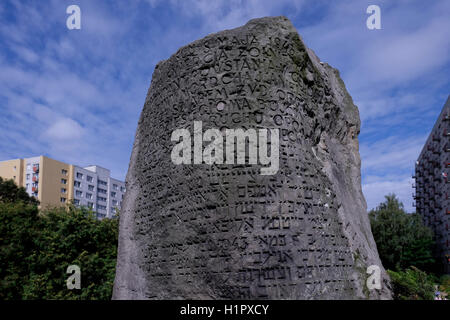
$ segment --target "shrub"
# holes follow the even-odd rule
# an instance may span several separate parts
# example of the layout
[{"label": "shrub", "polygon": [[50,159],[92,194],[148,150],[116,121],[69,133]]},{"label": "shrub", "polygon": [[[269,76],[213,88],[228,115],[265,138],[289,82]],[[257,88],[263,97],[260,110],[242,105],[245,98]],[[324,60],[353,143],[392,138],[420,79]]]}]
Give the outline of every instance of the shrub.
[{"label": "shrub", "polygon": [[387,271],[391,278],[393,289],[394,299],[399,300],[434,300],[434,285],[435,281],[434,277],[412,266],[404,271],[393,271],[389,270]]}]

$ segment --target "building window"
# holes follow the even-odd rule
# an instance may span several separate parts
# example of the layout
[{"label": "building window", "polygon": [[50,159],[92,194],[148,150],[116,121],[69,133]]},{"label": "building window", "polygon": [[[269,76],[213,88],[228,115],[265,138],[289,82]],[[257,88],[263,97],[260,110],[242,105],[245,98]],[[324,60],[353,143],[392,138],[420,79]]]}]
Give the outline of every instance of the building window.
[{"label": "building window", "polygon": [[65,179],[61,179],[61,183],[63,184],[67,184],[67,180]]},{"label": "building window", "polygon": [[77,171],[76,177],[79,179],[83,179],[83,174],[78,172]]},{"label": "building window", "polygon": [[93,180],[93,177],[88,175],[87,177],[87,181],[90,182],[94,181]]},{"label": "building window", "polygon": [[30,188],[29,187],[29,183],[26,184],[26,189]]},{"label": "building window", "polygon": [[82,191],[76,190],[76,196],[78,197],[82,197],[83,195]]},{"label": "building window", "polygon": [[121,192],[126,192],[126,188],[124,187],[122,187],[120,188]]},{"label": "building window", "polygon": [[61,193],[65,194],[67,192],[66,188],[61,188]]},{"label": "building window", "polygon": [[94,191],[94,186],[92,185],[88,185],[88,190],[90,191]]},{"label": "building window", "polygon": [[111,197],[115,198],[116,196],[116,192],[111,192]]},{"label": "building window", "polygon": [[106,187],[107,183],[107,182],[100,180],[98,180],[98,184],[101,185],[105,185]]},{"label": "building window", "polygon": [[105,202],[108,200],[106,198],[102,197],[97,197],[98,202],[99,201]]},{"label": "building window", "polygon": [[79,205],[80,204],[80,200],[76,199],[74,199],[73,202],[75,205]]},{"label": "building window", "polygon": [[118,185],[117,184],[113,184],[113,188],[114,190],[118,190]]},{"label": "building window", "polygon": [[94,204],[92,202],[88,202],[87,205],[89,208],[93,209],[94,208]]},{"label": "building window", "polygon": [[107,194],[107,190],[99,188],[97,189],[98,193]]},{"label": "building window", "polygon": [[118,203],[117,200],[112,200],[112,204],[115,206],[117,206]]},{"label": "building window", "polygon": [[97,205],[97,208],[101,210],[106,210],[106,206],[101,205]]},{"label": "building window", "polygon": [[102,219],[106,217],[106,214],[97,213],[97,218]]},{"label": "building window", "polygon": [[86,193],[86,198],[88,199],[92,199],[92,194],[90,193]]},{"label": "building window", "polygon": [[26,174],[26,180],[29,180],[30,178],[30,174]]},{"label": "building window", "polygon": [[27,171],[30,171],[31,169],[31,164],[28,163],[27,166]]},{"label": "building window", "polygon": [[63,175],[67,175],[68,173],[68,171],[64,169],[61,170],[63,171],[61,171]]},{"label": "building window", "polygon": [[75,187],[79,187],[80,189],[81,185],[81,182],[77,181],[74,181],[74,185]]},{"label": "building window", "polygon": [[65,203],[66,202],[66,198],[62,197],[61,196],[60,201],[61,203]]}]

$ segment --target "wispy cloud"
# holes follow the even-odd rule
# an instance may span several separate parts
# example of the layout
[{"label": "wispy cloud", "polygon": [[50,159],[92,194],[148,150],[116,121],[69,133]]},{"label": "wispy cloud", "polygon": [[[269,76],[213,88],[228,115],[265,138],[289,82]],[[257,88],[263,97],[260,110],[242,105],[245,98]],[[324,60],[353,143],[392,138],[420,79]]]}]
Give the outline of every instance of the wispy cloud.
[{"label": "wispy cloud", "polygon": [[368,171],[372,172],[382,170],[385,172],[390,171],[394,172],[409,169],[414,165],[414,162],[410,160],[417,158],[427,137],[425,136],[417,137],[389,136],[386,138],[369,143],[362,143],[360,149],[360,154],[364,160],[362,164],[363,172]]},{"label": "wispy cloud", "polygon": [[0,128],[0,159],[44,154],[60,160],[82,165],[95,163],[110,168],[114,176],[123,179],[126,172],[139,114],[142,108],[155,64],[160,60],[167,58],[181,46],[210,33],[239,26],[256,17],[286,15],[298,29],[302,37],[321,59],[339,69],[350,93],[359,107],[362,121],[360,140],[364,191],[370,208],[375,207],[387,192],[396,192],[407,207],[412,201],[409,177],[415,160],[449,92],[450,54],[449,21],[450,2],[396,1],[378,1],[382,11],[382,30],[369,31],[366,27],[366,8],[373,1],[345,1],[273,0],[189,1],[135,0],[120,2],[77,0],[82,12],[82,29],[70,31],[66,27],[66,7],[74,2],[67,0],[48,0],[44,5],[39,2],[10,0],[0,2],[0,106],[3,124]]},{"label": "wispy cloud", "polygon": [[367,203],[369,209],[372,209],[379,205],[380,203],[385,201],[384,196],[388,194],[393,193],[402,201],[407,212],[414,212],[415,208],[412,206],[413,202],[412,196],[413,192],[412,186],[413,180],[411,177],[405,176],[398,176],[398,175],[390,179],[385,177],[377,181],[373,181],[365,183],[363,183],[362,187]]},{"label": "wispy cloud", "polygon": [[84,133],[84,129],[80,125],[79,123],[71,119],[67,118],[63,118],[58,120],[54,123],[43,133],[42,137],[47,140],[61,142],[65,143],[69,143],[74,140],[77,140],[83,137]]}]

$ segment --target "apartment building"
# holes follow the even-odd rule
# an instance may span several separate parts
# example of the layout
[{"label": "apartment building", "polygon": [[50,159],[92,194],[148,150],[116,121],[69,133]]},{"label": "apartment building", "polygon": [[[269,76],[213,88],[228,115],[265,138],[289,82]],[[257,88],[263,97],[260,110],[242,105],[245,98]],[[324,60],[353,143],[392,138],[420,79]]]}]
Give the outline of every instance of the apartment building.
[{"label": "apartment building", "polygon": [[82,167],[62,162],[43,156],[30,158],[9,160],[0,162],[0,176],[6,179],[13,179],[18,186],[24,187],[29,195],[35,197],[40,201],[41,207],[64,205],[71,201],[76,205],[90,207],[96,213],[98,218],[113,218],[117,209],[120,209],[125,191],[125,182],[110,177],[110,170],[95,165],[86,167]]},{"label": "apartment building", "polygon": [[433,230],[435,239],[437,246],[435,253],[436,258],[440,259],[444,267],[444,272],[450,273],[450,231],[449,227],[450,221],[450,116],[450,96],[449,96],[416,162],[414,178],[416,183],[413,186],[416,190],[413,196],[415,200],[416,212],[422,216],[423,222]]}]

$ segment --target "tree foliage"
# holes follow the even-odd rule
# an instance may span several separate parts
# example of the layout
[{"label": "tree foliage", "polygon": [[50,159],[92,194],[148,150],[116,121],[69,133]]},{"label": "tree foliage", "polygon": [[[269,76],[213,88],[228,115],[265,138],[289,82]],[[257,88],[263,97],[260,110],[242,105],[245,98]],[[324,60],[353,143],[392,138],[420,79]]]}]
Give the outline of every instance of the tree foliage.
[{"label": "tree foliage", "polygon": [[371,223],[372,231],[378,250],[380,257],[385,268],[393,270],[398,270],[405,269],[411,266],[428,271],[434,268],[434,260],[432,254],[432,250],[434,243],[432,237],[433,235],[431,229],[423,225],[421,218],[418,214],[409,214],[405,211],[402,203],[398,200],[394,194],[385,196],[386,201],[382,203],[375,209],[370,211],[369,215]]},{"label": "tree foliage", "polygon": [[[39,213],[36,202],[18,193],[8,182],[0,181],[0,240],[0,300],[11,299],[99,299],[107,300],[111,298],[115,270],[118,230],[118,219],[97,220],[89,210],[72,206],[65,208],[51,208]],[[81,270],[81,289],[67,290],[66,281],[69,276],[66,272],[68,265],[78,265]]]},{"label": "tree foliage", "polygon": [[394,299],[399,300],[434,300],[434,286],[435,280],[433,276],[426,273],[414,267],[410,267],[404,271],[394,271],[388,270],[391,280],[393,287]]},{"label": "tree foliage", "polygon": [[37,204],[39,203],[34,197],[30,197],[26,192],[25,188],[17,186],[13,180],[6,180],[0,177],[0,202],[7,203],[13,203],[21,201],[25,203],[33,204]]}]

